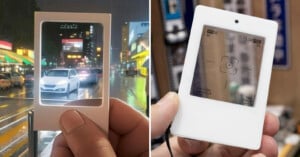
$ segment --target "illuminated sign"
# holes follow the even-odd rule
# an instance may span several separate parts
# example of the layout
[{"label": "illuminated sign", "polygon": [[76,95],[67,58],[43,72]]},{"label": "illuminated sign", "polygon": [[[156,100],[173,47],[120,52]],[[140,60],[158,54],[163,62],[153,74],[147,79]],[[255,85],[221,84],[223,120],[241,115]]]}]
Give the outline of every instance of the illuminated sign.
[{"label": "illuminated sign", "polygon": [[12,50],[12,43],[6,41],[0,40],[0,47],[1,49]]},{"label": "illuminated sign", "polygon": [[141,21],[139,22],[129,22],[129,36],[128,45],[129,45],[133,42],[138,38],[142,36],[142,35],[148,31],[149,31],[149,22],[147,21]]},{"label": "illuminated sign", "polygon": [[288,27],[289,29],[288,22],[288,14],[287,16],[288,11],[286,9],[288,1],[282,0],[267,0],[266,3],[267,14],[267,18],[270,19],[277,21],[279,25],[277,39],[275,53],[274,57],[273,64],[275,68],[283,68],[285,69],[289,67],[290,63],[288,47]]},{"label": "illuminated sign", "polygon": [[60,24],[60,29],[78,29],[78,25],[76,24],[62,24],[61,26]]},{"label": "illuminated sign", "polygon": [[174,19],[178,19],[181,18],[180,8],[180,4],[178,0],[163,0],[163,6],[165,14],[165,18],[168,20]]},{"label": "illuminated sign", "polygon": [[17,49],[16,53],[19,55],[23,56],[27,56],[33,59],[34,57],[34,51],[29,49]]},{"label": "illuminated sign", "polygon": [[62,39],[62,50],[65,52],[82,52],[83,50],[83,39]]}]

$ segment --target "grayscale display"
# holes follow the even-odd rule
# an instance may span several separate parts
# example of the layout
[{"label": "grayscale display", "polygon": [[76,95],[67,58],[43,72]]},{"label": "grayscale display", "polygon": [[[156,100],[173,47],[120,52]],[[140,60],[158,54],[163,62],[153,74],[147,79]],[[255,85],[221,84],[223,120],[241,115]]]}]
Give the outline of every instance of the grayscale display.
[{"label": "grayscale display", "polygon": [[200,46],[199,47],[197,60],[190,92],[191,95],[201,97],[248,106],[254,106],[257,88],[263,50],[265,39],[259,36],[224,29],[206,25],[203,29]]}]

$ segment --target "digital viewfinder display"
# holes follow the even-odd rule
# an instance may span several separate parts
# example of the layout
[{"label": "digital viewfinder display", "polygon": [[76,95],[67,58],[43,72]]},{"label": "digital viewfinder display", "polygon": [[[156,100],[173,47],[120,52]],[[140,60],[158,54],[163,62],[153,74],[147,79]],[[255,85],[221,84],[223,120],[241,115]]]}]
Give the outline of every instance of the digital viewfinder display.
[{"label": "digital viewfinder display", "polygon": [[[98,99],[102,97],[102,91],[103,83],[102,79],[103,55],[103,27],[101,23],[91,23],[69,22],[42,22],[41,59],[41,70],[39,86],[41,97],[41,103],[49,105],[67,105],[76,100],[89,99]],[[99,105],[102,103],[95,103],[93,104],[81,104],[85,106]]]}]

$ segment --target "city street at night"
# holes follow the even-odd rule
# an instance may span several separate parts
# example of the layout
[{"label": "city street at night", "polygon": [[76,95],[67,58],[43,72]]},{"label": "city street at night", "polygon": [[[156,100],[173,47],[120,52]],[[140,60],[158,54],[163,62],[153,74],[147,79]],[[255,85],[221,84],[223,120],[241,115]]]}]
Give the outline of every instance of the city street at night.
[{"label": "city street at night", "polygon": [[[73,101],[85,99],[90,101],[78,101],[80,106],[97,106],[101,105],[101,99],[105,92],[111,97],[120,99],[134,110],[147,118],[148,112],[147,88],[149,73],[150,50],[149,39],[149,0],[136,0],[126,1],[120,0],[114,1],[106,0],[76,1],[60,0],[56,2],[52,1],[30,0],[21,1],[15,0],[5,0],[0,2],[0,157],[50,157],[53,141],[60,131],[44,130],[29,131],[30,122],[36,122],[35,119],[44,120],[41,124],[52,126],[46,123],[54,118],[47,110],[47,118],[41,119],[37,116],[28,116],[38,112],[34,107],[34,103],[39,103],[46,106],[72,106]],[[143,130],[144,135],[148,135],[148,130]],[[104,86],[104,79],[109,85]],[[91,101],[96,99],[100,101]],[[37,128],[39,124],[35,123]]]}]

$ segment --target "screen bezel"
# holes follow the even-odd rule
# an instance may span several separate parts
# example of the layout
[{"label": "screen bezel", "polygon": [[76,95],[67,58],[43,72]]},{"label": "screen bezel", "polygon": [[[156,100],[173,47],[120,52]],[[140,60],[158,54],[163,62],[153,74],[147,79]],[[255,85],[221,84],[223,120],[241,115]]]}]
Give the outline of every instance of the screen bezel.
[{"label": "screen bezel", "polygon": [[[34,105],[34,130],[59,130],[59,119],[61,114],[67,110],[73,109],[83,113],[90,118],[102,128],[104,132],[108,132],[109,103],[109,59],[111,32],[111,14],[105,13],[76,13],[54,12],[35,12],[34,35],[35,62],[35,71],[34,78],[35,76],[34,91],[35,98]],[[103,77],[102,96],[101,100],[102,104],[98,106],[78,106],[78,104],[84,100],[74,101],[74,105],[70,104],[70,106],[54,105],[41,104],[41,94],[39,86],[40,81],[41,77],[41,43],[42,23],[46,22],[63,22],[86,23],[98,23],[103,26]]]},{"label": "screen bezel", "polygon": [[[179,90],[179,100],[180,102],[179,109],[173,122],[171,129],[172,133],[178,136],[217,143],[252,149],[258,149],[260,145],[261,141],[263,124],[266,106],[273,59],[276,39],[277,27],[277,22],[231,12],[203,6],[197,6],[192,27],[180,85]],[[265,38],[265,42],[259,75],[257,89],[257,94],[254,107],[247,107],[240,105],[203,98],[190,95],[190,91],[198,53],[203,27],[205,25],[222,28],[234,31],[243,32],[254,35],[260,36]]]}]

